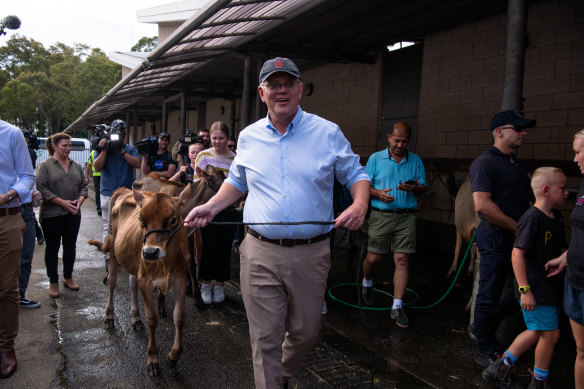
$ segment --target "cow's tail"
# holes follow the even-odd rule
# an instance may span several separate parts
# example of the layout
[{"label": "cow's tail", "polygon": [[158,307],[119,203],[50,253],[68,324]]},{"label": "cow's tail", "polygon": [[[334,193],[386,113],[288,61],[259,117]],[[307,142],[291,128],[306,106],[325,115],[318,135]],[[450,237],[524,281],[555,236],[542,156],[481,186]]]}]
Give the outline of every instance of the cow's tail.
[{"label": "cow's tail", "polygon": [[96,246],[100,251],[104,253],[108,253],[110,248],[111,236],[109,233],[106,237],[105,242],[103,242],[93,239],[88,241],[87,243],[91,245]]}]

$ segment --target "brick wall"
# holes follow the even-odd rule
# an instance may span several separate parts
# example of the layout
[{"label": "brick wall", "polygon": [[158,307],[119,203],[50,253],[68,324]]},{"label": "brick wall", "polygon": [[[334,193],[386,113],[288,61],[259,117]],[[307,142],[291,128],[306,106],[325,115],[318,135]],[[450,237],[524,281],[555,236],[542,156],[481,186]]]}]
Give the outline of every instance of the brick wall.
[{"label": "brick wall", "polygon": [[[477,157],[493,140],[488,129],[491,117],[501,109],[502,86],[504,78],[505,42],[507,15],[502,14],[426,36],[424,40],[424,50],[421,86],[417,152],[425,160],[446,158],[469,161]],[[526,50],[524,84],[524,105],[526,117],[537,119],[537,127],[529,130],[525,145],[519,150],[519,157],[529,163],[531,167],[560,163],[566,164],[573,158],[572,141],[573,134],[584,127],[584,4],[580,1],[545,1],[529,5],[528,15],[528,45]],[[448,218],[449,205],[437,200],[424,203],[421,218],[442,223],[453,223]],[[455,175],[460,180],[467,174],[463,167]]]},{"label": "brick wall", "polygon": [[375,64],[371,65],[363,64],[331,64],[308,70],[302,72],[302,80],[305,86],[312,83],[313,93],[309,96],[304,95],[300,102],[302,109],[311,113],[316,114],[340,125],[344,134],[350,142],[354,151],[361,156],[362,161],[366,161],[369,156],[376,151],[377,138],[379,129],[379,110],[381,98],[380,91],[381,69],[381,60],[378,56]]}]

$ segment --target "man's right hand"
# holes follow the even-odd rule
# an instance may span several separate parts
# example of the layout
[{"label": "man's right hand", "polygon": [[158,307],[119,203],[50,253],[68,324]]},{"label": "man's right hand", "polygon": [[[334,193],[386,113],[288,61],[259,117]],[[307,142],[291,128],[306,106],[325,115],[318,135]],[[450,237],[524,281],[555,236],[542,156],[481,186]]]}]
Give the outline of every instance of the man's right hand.
[{"label": "man's right hand", "polygon": [[184,224],[186,227],[197,228],[205,227],[208,223],[212,221],[215,215],[209,203],[193,208],[189,213],[185,219]]},{"label": "man's right hand", "polygon": [[394,201],[394,197],[388,194],[393,189],[391,188],[387,188],[385,189],[377,190],[376,188],[374,191],[374,196],[386,203],[390,203]]},{"label": "man's right hand", "polygon": [[98,145],[102,148],[101,152],[107,152],[105,145],[106,145],[107,140],[106,138],[102,138],[99,142]]}]

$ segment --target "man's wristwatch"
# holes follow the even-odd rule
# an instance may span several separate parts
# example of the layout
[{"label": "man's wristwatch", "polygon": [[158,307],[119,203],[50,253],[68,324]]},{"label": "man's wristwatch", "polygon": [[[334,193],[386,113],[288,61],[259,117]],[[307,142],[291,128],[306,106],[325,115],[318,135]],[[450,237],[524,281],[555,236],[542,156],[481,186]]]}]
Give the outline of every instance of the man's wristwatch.
[{"label": "man's wristwatch", "polygon": [[527,286],[519,286],[518,288],[519,292],[523,294],[530,290],[531,289],[529,285],[525,285]]},{"label": "man's wristwatch", "polygon": [[12,201],[13,197],[8,191],[7,193],[5,193],[8,197],[7,203],[10,203]]}]

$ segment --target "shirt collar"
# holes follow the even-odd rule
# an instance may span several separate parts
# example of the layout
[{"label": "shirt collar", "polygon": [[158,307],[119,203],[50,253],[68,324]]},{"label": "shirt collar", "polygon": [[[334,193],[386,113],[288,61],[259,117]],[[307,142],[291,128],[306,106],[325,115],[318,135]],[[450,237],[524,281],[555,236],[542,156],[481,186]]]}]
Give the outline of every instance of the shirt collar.
[{"label": "shirt collar", "polygon": [[[392,157],[389,150],[389,146],[387,149],[386,147],[386,153],[384,157],[390,160],[397,162],[393,156]],[[406,156],[401,160],[407,162],[409,161],[409,150],[406,150]]]},{"label": "shirt collar", "polygon": [[[296,126],[297,128],[300,121],[301,121],[303,116],[303,112],[299,105],[298,109],[292,121],[289,125],[287,129],[286,133],[290,133],[293,135],[295,132]],[[278,132],[277,131],[271,121],[269,115],[269,111],[266,116],[266,122],[267,120],[266,128],[272,131],[272,133]]]}]

